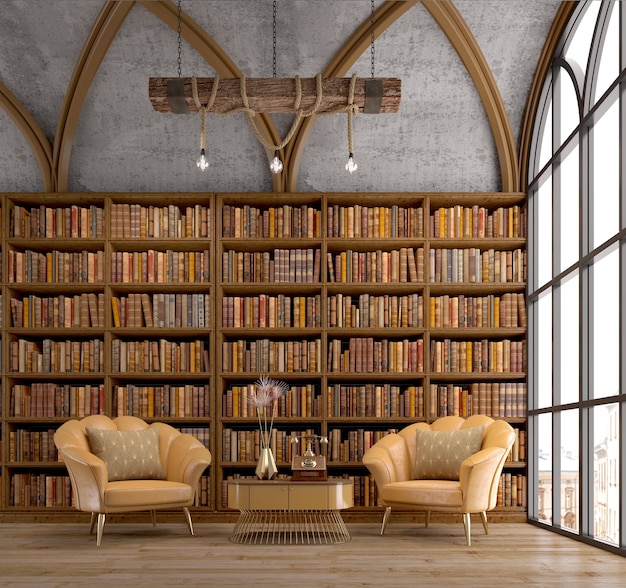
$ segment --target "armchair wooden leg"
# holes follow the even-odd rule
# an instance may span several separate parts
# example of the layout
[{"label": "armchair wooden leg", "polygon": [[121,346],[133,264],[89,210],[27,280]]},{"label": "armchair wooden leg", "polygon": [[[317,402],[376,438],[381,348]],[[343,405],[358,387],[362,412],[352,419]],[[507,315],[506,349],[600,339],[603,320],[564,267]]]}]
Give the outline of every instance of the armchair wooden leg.
[{"label": "armchair wooden leg", "polygon": [[93,534],[93,531],[96,523],[97,517],[96,513],[92,512],[91,514],[90,525],[89,535]]},{"label": "armchair wooden leg", "polygon": [[156,511],[154,510],[150,510],[151,520],[153,527],[156,527]]},{"label": "armchair wooden leg", "polygon": [[97,546],[101,545],[102,536],[105,523],[106,516],[103,512],[98,514],[97,525]]},{"label": "armchair wooden leg", "polygon": [[488,533],[488,529],[486,512],[485,511],[481,511],[483,512],[480,512],[481,519],[486,536]]},{"label": "armchair wooden leg", "polygon": [[431,511],[426,511],[425,514],[425,528],[428,528],[430,520]]},{"label": "armchair wooden leg", "polygon": [[470,513],[463,513],[463,522],[465,530],[466,540],[467,546],[471,546],[471,517]]},{"label": "armchair wooden leg", "polygon": [[183,509],[185,516],[187,524],[189,530],[191,535],[194,536],[194,533],[192,521],[189,509],[188,507],[183,507]]},{"label": "armchair wooden leg", "polygon": [[386,507],[385,514],[384,512],[382,523],[380,534],[382,535],[383,534],[388,523],[391,511],[391,507]]}]

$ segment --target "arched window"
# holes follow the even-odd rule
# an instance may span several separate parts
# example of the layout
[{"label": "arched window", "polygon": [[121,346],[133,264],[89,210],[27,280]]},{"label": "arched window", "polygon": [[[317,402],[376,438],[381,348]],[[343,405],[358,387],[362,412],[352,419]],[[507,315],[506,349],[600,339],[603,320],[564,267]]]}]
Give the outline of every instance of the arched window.
[{"label": "arched window", "polygon": [[[528,300],[529,304],[529,445],[532,461],[529,465],[529,518],[544,526],[558,528],[626,555],[626,534],[619,524],[626,516],[626,495],[619,483],[611,485],[608,476],[620,481],[626,458],[619,445],[619,430],[626,421],[626,180],[626,61],[626,4],[613,1],[587,1],[578,3],[558,43],[539,99],[528,162],[529,254]],[[547,477],[552,479],[551,505],[542,502],[540,486],[545,485]],[[573,480],[578,486],[565,489]],[[551,521],[544,513],[553,512]]]}]

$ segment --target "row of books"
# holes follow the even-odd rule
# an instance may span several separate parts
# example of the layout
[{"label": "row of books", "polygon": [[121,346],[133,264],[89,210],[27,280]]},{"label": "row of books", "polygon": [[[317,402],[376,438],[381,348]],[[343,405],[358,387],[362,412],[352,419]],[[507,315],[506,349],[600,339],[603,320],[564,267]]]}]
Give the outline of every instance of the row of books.
[{"label": "row of books", "polygon": [[104,384],[61,385],[48,382],[39,383],[35,382],[29,385],[21,384],[16,384],[11,387],[10,404],[10,416],[35,418],[42,417],[68,417],[81,418],[94,414],[105,414],[105,399]]},{"label": "row of books", "polygon": [[428,401],[427,416],[431,419],[447,416],[460,416],[465,418],[474,414],[481,414],[497,418],[525,418],[527,411],[527,387],[525,382],[482,382],[469,384],[431,384]]},{"label": "row of books", "polygon": [[9,505],[15,507],[67,507],[74,506],[69,475],[63,475],[24,473],[13,473],[10,478],[10,494]]},{"label": "row of books", "polygon": [[85,206],[74,205],[63,207],[49,207],[44,205],[28,207],[17,205],[11,209],[10,220],[10,237],[30,239],[35,238],[81,238],[102,239],[104,235],[103,208],[95,205]]},{"label": "row of books", "polygon": [[452,207],[441,207],[434,210],[430,217],[431,238],[526,238],[527,232],[526,206],[515,205],[507,207],[499,207],[493,210],[476,205],[470,207],[456,205]]},{"label": "row of books", "polygon": [[[252,462],[259,461],[261,442],[259,429],[247,430],[225,427],[222,431],[222,461],[231,462]],[[292,443],[292,436],[311,435],[317,432],[311,429],[300,431],[285,431],[273,428],[271,432],[270,443],[276,462],[291,462],[292,456],[300,454],[296,443]]]},{"label": "row of books", "polygon": [[527,326],[527,315],[524,293],[506,293],[500,296],[490,295],[481,297],[457,296],[444,295],[430,297],[430,328],[514,328]]},{"label": "row of books", "polygon": [[114,327],[122,327],[139,328],[143,327],[172,328],[204,328],[210,326],[210,295],[199,293],[155,293],[151,295],[147,293],[131,293],[126,296],[111,296],[111,303],[113,323]]},{"label": "row of books", "polygon": [[375,384],[370,383],[361,385],[350,385],[336,384],[327,386],[327,413],[329,417],[412,417],[417,418],[424,417],[424,397],[423,386],[401,386],[389,384]]},{"label": "row of books", "polygon": [[527,507],[527,476],[522,474],[516,474],[509,472],[505,472],[501,474],[498,486],[497,501],[496,506],[503,507]]},{"label": "row of books", "polygon": [[328,282],[333,283],[413,283],[423,281],[423,253],[424,249],[420,247],[415,250],[411,248],[403,247],[396,250],[380,250],[363,252],[350,250],[342,251],[335,254],[327,252]]},{"label": "row of books", "polygon": [[419,328],[424,326],[424,312],[423,295],[416,293],[405,295],[373,295],[365,293],[359,295],[339,294],[328,296],[327,315],[327,323],[329,327],[354,328],[364,327],[385,328],[389,327],[393,328],[402,327]]},{"label": "row of books", "polygon": [[414,207],[390,206],[366,206],[362,205],[344,206],[336,204],[327,207],[327,236],[342,238],[415,238],[419,239],[424,238],[423,208],[419,206]]},{"label": "row of books", "polygon": [[508,339],[499,340],[459,341],[448,339],[443,340],[431,340],[430,359],[432,372],[439,373],[488,373],[525,372],[526,360],[526,340],[515,341]]},{"label": "row of books", "polygon": [[264,373],[273,372],[317,372],[321,370],[321,339],[305,340],[272,340],[267,339],[226,341],[222,345],[222,371],[227,372],[235,372],[239,373],[256,372]]},{"label": "row of books", "polygon": [[[74,507],[74,500],[69,476],[65,475],[36,474],[32,473],[16,473],[11,476],[10,489],[10,506],[19,507]],[[205,475],[200,478],[194,504],[196,506],[210,506],[210,477]]]},{"label": "row of books", "polygon": [[328,430],[328,462],[356,463],[362,461],[363,454],[379,440],[391,433],[398,433],[398,428],[391,428],[384,430],[367,430],[362,428],[356,429],[343,429],[337,428]]},{"label": "row of books", "polygon": [[205,426],[181,426],[176,428],[183,434],[188,434],[193,436],[199,441],[208,449],[210,449],[210,443],[211,439],[209,427]]},{"label": "row of books", "polygon": [[104,342],[98,339],[73,341],[69,340],[61,341],[46,339],[40,342],[22,339],[10,342],[10,371],[22,373],[49,373],[53,372],[90,373],[102,372],[104,368]]},{"label": "row of books", "polygon": [[415,373],[424,371],[423,356],[423,339],[411,340],[407,339],[399,340],[382,339],[378,341],[372,337],[353,337],[349,339],[333,339],[328,342],[328,358],[327,369],[331,372],[362,373]]},{"label": "row of books", "polygon": [[320,281],[320,264],[321,256],[320,249],[308,248],[296,248],[292,249],[275,249],[271,251],[258,252],[227,250],[222,253],[222,280],[226,283],[316,283]]},{"label": "row of books", "polygon": [[11,298],[10,302],[11,310],[12,326],[19,328],[87,328],[92,327],[104,329],[105,319],[104,303],[105,297],[104,293],[85,293],[72,295],[62,295],[49,297],[33,295],[25,296],[21,298]]},{"label": "row of books", "polygon": [[510,251],[497,251],[493,249],[484,250],[473,248],[429,249],[429,270],[428,277],[430,283],[522,283],[526,281],[527,273],[527,254],[525,250],[517,249]]},{"label": "row of books", "polygon": [[130,384],[125,386],[117,385],[113,387],[113,397],[114,415],[119,416],[126,415],[135,416],[143,419],[150,418],[177,417],[208,417],[210,413],[210,385],[183,385],[138,385]]},{"label": "row of books", "polygon": [[222,300],[222,327],[229,328],[267,328],[308,327],[321,327],[321,302],[320,295],[308,296],[289,296],[281,294],[275,296],[261,294],[256,296],[225,296]]},{"label": "row of books", "polygon": [[9,432],[9,462],[59,462],[59,456],[58,451],[54,443],[54,436],[56,429],[41,430],[23,429],[18,428]]},{"label": "row of books", "polygon": [[[319,389],[313,384],[294,385],[290,386],[286,393],[277,400],[276,405],[275,416],[282,417],[321,417],[321,398]],[[256,411],[251,402],[251,396],[257,390],[254,382],[246,385],[232,385],[222,394],[222,416],[227,417],[256,417]]]},{"label": "row of books", "polygon": [[176,283],[186,284],[191,283],[209,283],[211,257],[208,249],[201,251],[176,251],[172,250],[160,251],[151,249],[147,251],[114,251],[111,255],[111,282],[116,283],[148,284],[153,283],[165,284]]},{"label": "row of books", "polygon": [[28,250],[24,251],[10,250],[8,254],[8,283],[24,284],[37,283],[61,283],[65,284],[84,283],[100,283],[104,282],[105,262],[105,256],[104,251],[90,252],[92,251],[71,252],[54,250],[43,253],[38,251]]},{"label": "row of books", "polygon": [[304,204],[300,206],[285,205],[263,209],[248,205],[241,206],[224,204],[222,208],[222,235],[226,238],[311,238],[320,237],[322,224],[321,211],[317,208]]},{"label": "row of books", "polygon": [[525,462],[527,455],[526,430],[517,427],[514,427],[516,437],[511,451],[507,457],[507,462]]},{"label": "row of books", "polygon": [[209,238],[211,234],[210,212],[208,207],[198,204],[191,206],[181,206],[174,204],[160,206],[123,203],[112,203],[111,208],[110,238],[115,239],[138,238]]},{"label": "row of books", "polygon": [[209,476],[203,475],[200,479],[196,491],[194,499],[194,506],[199,507],[206,507],[210,505],[210,500],[211,484]]},{"label": "row of books", "polygon": [[131,341],[116,339],[112,341],[111,356],[113,372],[130,373],[199,373],[209,371],[208,341],[198,339],[190,341],[170,341],[162,338],[158,340],[140,340]]}]

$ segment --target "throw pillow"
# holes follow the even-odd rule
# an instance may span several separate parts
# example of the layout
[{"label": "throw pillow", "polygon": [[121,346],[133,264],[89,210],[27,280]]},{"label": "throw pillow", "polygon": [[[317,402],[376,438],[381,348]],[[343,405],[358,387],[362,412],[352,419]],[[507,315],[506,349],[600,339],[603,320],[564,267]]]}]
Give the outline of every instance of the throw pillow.
[{"label": "throw pillow", "polygon": [[465,429],[450,431],[436,431],[416,429],[416,460],[414,476],[417,479],[428,479],[459,480],[461,462],[481,449],[484,429],[484,425]]},{"label": "throw pillow", "polygon": [[88,437],[92,452],[104,461],[107,468],[109,481],[140,479],[165,479],[165,473],[161,462],[159,450],[159,437],[157,429],[149,429],[137,431],[121,431],[105,430],[89,427],[85,427]]}]

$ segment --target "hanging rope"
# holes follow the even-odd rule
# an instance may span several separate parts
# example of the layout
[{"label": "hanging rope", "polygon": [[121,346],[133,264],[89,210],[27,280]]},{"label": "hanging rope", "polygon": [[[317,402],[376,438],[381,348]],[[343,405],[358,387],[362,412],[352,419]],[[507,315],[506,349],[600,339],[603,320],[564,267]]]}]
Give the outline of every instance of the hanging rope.
[{"label": "hanging rope", "polygon": [[[278,144],[270,143],[260,132],[253,119],[259,113],[250,108],[246,88],[246,79],[244,75],[240,79],[240,87],[242,106],[230,110],[219,114],[227,115],[245,113],[256,137],[263,146],[274,151],[283,149],[289,142],[295,133],[301,120],[315,115],[321,116],[344,113],[348,113],[348,139],[350,152],[353,151],[352,140],[352,117],[358,113],[358,105],[354,104],[354,92],[357,78],[356,73],[352,75],[349,88],[347,105],[339,106],[324,112],[318,112],[323,98],[322,74],[316,74],[316,99],[311,109],[305,111],[300,108],[302,95],[301,80],[299,76],[295,76],[294,80],[295,86],[295,98],[294,103],[295,117],[290,129],[284,139]],[[192,85],[193,99],[197,109],[201,114],[202,121],[201,134],[201,149],[205,146],[206,113],[211,110],[215,100],[219,83],[219,75],[216,75],[213,80],[211,95],[206,105],[201,104],[198,95],[196,78],[192,78]]]},{"label": "hanging rope", "polygon": [[194,102],[201,115],[201,125],[200,148],[205,150],[206,144],[206,114],[213,106],[216,97],[219,84],[219,75],[216,75],[213,79],[211,94],[208,102],[205,106],[200,103],[197,88],[197,81],[195,77],[192,78],[192,94]]}]

